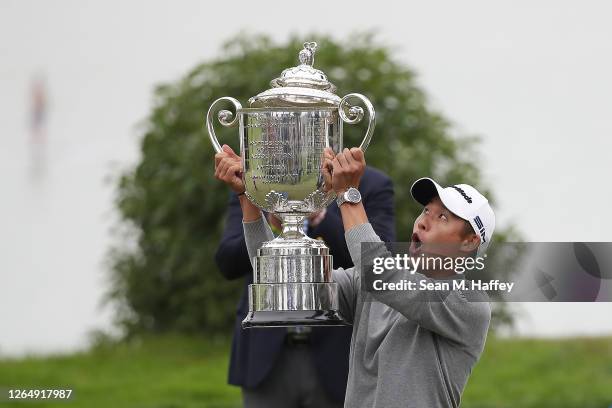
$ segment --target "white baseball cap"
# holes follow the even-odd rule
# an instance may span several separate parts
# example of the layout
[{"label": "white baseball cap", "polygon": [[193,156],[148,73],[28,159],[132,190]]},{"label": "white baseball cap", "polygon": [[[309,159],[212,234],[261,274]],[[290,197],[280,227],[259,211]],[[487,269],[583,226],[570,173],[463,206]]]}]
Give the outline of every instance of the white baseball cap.
[{"label": "white baseball cap", "polygon": [[465,184],[459,184],[446,187],[441,186],[431,178],[420,178],[414,182],[411,188],[411,194],[416,201],[425,206],[430,202],[433,197],[437,195],[448,210],[464,220],[468,221],[474,230],[480,237],[480,242],[477,255],[482,256],[490,244],[495,226],[495,215],[487,199],[472,186]]}]

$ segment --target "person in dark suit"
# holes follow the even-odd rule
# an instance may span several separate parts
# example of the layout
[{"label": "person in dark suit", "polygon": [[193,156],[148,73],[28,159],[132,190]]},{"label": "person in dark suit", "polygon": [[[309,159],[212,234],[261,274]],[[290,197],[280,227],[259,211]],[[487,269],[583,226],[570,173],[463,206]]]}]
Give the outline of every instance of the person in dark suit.
[{"label": "person in dark suit", "polygon": [[[245,242],[242,224],[242,211],[235,191],[230,198],[226,226],[214,260],[226,279],[236,279],[246,276],[242,295],[237,306],[229,370],[229,383],[242,387],[244,406],[248,408],[342,407],[346,388],[352,327],[331,327],[269,328],[241,329],[241,323],[248,313],[247,287],[253,282],[253,274]],[[386,242],[395,241],[395,225],[392,181],[388,176],[376,169],[367,166],[359,188],[368,217],[378,235]],[[347,268],[353,266],[344,237],[344,229],[338,207],[334,200],[323,213],[311,218],[307,231],[309,237],[323,239],[333,256],[333,268]]]}]

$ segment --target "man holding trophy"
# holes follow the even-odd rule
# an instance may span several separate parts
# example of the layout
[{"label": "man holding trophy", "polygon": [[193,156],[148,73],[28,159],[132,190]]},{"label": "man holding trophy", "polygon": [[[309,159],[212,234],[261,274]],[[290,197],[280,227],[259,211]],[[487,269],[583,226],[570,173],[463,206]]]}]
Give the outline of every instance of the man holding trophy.
[{"label": "man holding trophy", "polygon": [[[490,320],[490,305],[480,292],[448,291],[442,299],[432,299],[431,294],[421,291],[406,291],[400,294],[385,292],[370,292],[375,301],[366,300],[361,288],[361,275],[356,268],[333,270],[333,278],[339,287],[339,309],[342,316],[353,324],[349,368],[349,376],[344,407],[459,407],[462,392],[473,367],[482,353]],[[482,254],[490,241],[494,226],[494,215],[486,199],[471,186],[461,184],[463,193],[452,187],[442,188],[432,180],[424,178],[414,183],[411,189],[412,196],[425,207],[414,224],[412,254],[421,253],[427,256],[438,256],[427,251],[428,244],[446,243],[455,245],[460,251],[456,256],[466,256],[475,252]],[[343,201],[340,205],[347,244],[355,265],[371,265],[376,257],[389,257],[389,253],[369,222],[359,197]],[[327,185],[341,197],[358,186],[365,167],[365,159],[361,149],[353,148],[334,155],[331,149],[326,149],[323,170]],[[245,197],[241,196],[244,231],[249,254],[254,260],[258,247],[274,237],[259,208]],[[224,145],[224,151],[217,154],[215,176],[229,185],[236,191],[245,188],[241,178],[242,166],[241,158]],[[460,279],[464,276],[445,271],[429,271],[427,276],[420,274],[404,274],[403,278],[413,281],[425,280],[431,283],[442,280]],[[484,224],[486,241],[473,229],[466,231],[466,222],[472,227],[472,221],[461,217],[471,210]],[[361,242],[380,243],[361,254]],[[379,275],[383,281],[394,274],[388,273]],[[463,201],[465,194],[471,199]]]},{"label": "man holding trophy", "polygon": [[[247,250],[253,269],[253,283],[248,286],[248,313],[241,326],[253,330],[269,327],[327,326],[352,324],[348,381],[344,407],[457,407],[471,370],[482,352],[490,320],[490,307],[483,293],[452,290],[433,293],[424,291],[364,291],[368,278],[362,283],[361,266],[373,265],[375,259],[390,257],[390,253],[368,219],[359,188],[366,167],[364,153],[370,142],[375,126],[375,110],[366,96],[352,93],[340,98],[334,93],[335,88],[321,71],[313,68],[315,43],[305,43],[299,57],[301,65],[282,71],[281,76],[271,82],[272,88],[249,99],[250,108],[243,109],[237,100],[226,97],[216,100],[207,113],[207,128],[215,151],[215,177],[227,183],[238,196]],[[431,179],[420,179],[412,185],[411,194],[425,208],[414,224],[411,255],[432,258],[441,257],[434,244],[444,243],[456,249],[445,254],[455,258],[482,254],[490,242],[495,223],[493,212],[486,198],[471,186],[462,185],[443,188]],[[335,199],[341,215],[345,241],[354,267],[332,269],[333,258],[324,242],[308,237],[303,229],[306,218],[326,208]],[[391,268],[376,278],[387,284],[399,275],[406,282],[432,284],[463,278],[452,270],[434,270],[416,273]],[[213,116],[219,106],[228,102],[234,105],[236,116],[226,109],[218,112],[218,122],[227,127],[240,125],[240,156],[225,144],[222,148],[214,133]],[[366,134],[359,148],[343,149],[341,125],[359,123],[366,110],[369,121]],[[282,221],[282,232],[275,238],[261,211],[276,214]],[[365,110],[349,102],[357,99],[366,106]],[[362,252],[362,243],[369,243]]]}]

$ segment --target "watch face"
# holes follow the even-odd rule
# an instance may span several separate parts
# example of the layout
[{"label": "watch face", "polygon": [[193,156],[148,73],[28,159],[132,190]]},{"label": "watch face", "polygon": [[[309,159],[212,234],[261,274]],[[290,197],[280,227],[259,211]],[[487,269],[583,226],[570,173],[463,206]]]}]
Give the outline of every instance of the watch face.
[{"label": "watch face", "polygon": [[357,189],[353,188],[352,188],[347,191],[347,196],[346,194],[347,201],[349,201],[355,203],[359,202],[361,198],[360,192]]}]

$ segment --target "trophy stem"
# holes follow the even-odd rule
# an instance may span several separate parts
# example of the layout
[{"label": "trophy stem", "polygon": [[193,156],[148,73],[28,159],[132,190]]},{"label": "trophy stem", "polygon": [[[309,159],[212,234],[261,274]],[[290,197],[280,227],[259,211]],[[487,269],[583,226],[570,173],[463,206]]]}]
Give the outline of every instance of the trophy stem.
[{"label": "trophy stem", "polygon": [[282,231],[278,239],[285,240],[311,240],[311,238],[307,236],[304,230],[304,221],[307,215],[299,214],[277,214],[277,216],[281,218],[282,227]]}]

